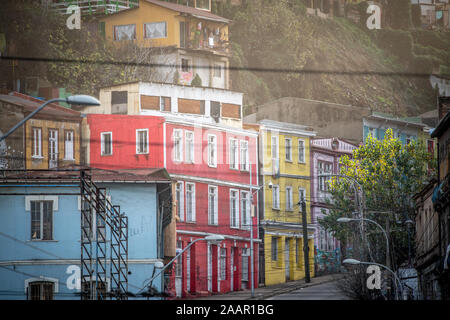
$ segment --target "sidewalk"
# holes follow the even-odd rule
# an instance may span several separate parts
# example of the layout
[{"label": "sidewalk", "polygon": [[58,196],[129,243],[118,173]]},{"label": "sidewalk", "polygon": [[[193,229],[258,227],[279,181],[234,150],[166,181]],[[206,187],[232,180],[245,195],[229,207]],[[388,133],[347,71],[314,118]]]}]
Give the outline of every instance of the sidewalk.
[{"label": "sidewalk", "polygon": [[248,289],[240,291],[236,291],[223,294],[216,294],[211,296],[194,298],[197,300],[262,300],[277,295],[290,292],[298,289],[317,285],[338,280],[342,278],[343,274],[338,273],[336,274],[327,275],[311,278],[311,283],[305,283],[304,279],[299,280],[295,281],[290,281],[286,283],[273,285],[269,286],[263,286],[255,289],[253,299],[251,296],[251,290]]}]

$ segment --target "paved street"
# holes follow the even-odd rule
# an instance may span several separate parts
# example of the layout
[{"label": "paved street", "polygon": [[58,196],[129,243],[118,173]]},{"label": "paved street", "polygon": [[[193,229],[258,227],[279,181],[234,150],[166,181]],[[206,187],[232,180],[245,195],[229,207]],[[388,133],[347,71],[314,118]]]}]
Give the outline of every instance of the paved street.
[{"label": "paved street", "polygon": [[349,300],[336,286],[336,282],[328,282],[326,283],[299,289],[291,292],[285,293],[268,298],[267,300]]}]

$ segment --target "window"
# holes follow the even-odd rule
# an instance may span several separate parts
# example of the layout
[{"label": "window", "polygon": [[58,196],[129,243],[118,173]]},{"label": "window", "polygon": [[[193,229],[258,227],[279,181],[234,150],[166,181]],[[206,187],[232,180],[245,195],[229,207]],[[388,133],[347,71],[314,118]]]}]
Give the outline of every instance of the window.
[{"label": "window", "polygon": [[272,208],[274,209],[278,209],[280,208],[279,195],[279,186],[277,185],[273,185],[272,188]]},{"label": "window", "polygon": [[277,261],[278,259],[278,237],[272,237],[271,244],[271,257],[272,261]]},{"label": "window", "polygon": [[208,135],[208,165],[211,167],[217,167],[217,137],[214,135]]},{"label": "window", "polygon": [[191,66],[190,61],[191,60],[182,58],[181,61],[181,71],[184,72],[190,72],[191,70]]},{"label": "window", "polygon": [[54,168],[58,166],[59,151],[58,140],[59,142],[58,135],[58,130],[56,129],[49,129],[48,132],[48,136],[49,164],[49,168]]},{"label": "window", "polygon": [[92,297],[97,300],[102,299],[106,299],[107,295],[107,286],[108,286],[107,282],[105,282],[99,279],[96,281],[95,279],[93,280],[86,281],[82,283],[82,290],[84,297],[90,297],[92,293],[91,294],[92,289],[96,286],[96,296]]},{"label": "window", "polygon": [[173,132],[173,144],[174,142],[173,157],[174,161],[182,161],[182,130],[178,129],[175,129]]},{"label": "window", "polygon": [[53,201],[30,201],[31,215],[31,240],[53,240]]},{"label": "window", "polygon": [[238,140],[234,139],[230,139],[230,169],[238,169]]},{"label": "window", "polygon": [[176,185],[176,192],[177,210],[177,214],[180,219],[180,221],[184,221],[184,199],[183,186],[183,182],[177,182]]},{"label": "window", "polygon": [[148,146],[149,137],[148,136],[148,129],[140,129],[136,130],[136,153],[139,154],[147,154],[149,153]]},{"label": "window", "polygon": [[276,136],[272,136],[271,141],[272,139],[271,149],[272,159],[277,159],[279,158],[278,153],[278,137]]},{"label": "window", "polygon": [[215,64],[214,66],[214,70],[213,75],[214,77],[221,78],[222,76],[222,66],[219,64]]},{"label": "window", "polygon": [[195,184],[191,183],[186,183],[186,221],[189,222],[195,222],[195,194]]},{"label": "window", "polygon": [[290,138],[285,138],[285,155],[286,161],[292,161],[292,142]]},{"label": "window", "polygon": [[427,149],[428,153],[431,153],[429,154],[434,155],[434,140],[427,140]]},{"label": "window", "polygon": [[218,188],[215,186],[209,186],[208,189],[208,224],[213,225],[218,225]]},{"label": "window", "polygon": [[125,40],[135,40],[136,38],[136,25],[132,24],[134,25],[122,25],[114,26],[114,40],[118,41]]},{"label": "window", "polygon": [[[319,171],[319,175],[328,175],[332,173],[332,164],[327,162],[319,161],[318,164]],[[322,176],[320,177],[319,178],[319,190],[324,192],[328,191],[328,186],[327,181],[331,180],[329,176]]]},{"label": "window", "polygon": [[296,264],[300,264],[300,247],[299,249],[300,243],[299,238],[296,238]]},{"label": "window", "polygon": [[239,195],[237,190],[230,190],[230,227],[234,228],[238,228],[239,226]]},{"label": "window", "polygon": [[172,98],[168,97],[161,96],[160,99],[160,111],[171,111],[171,99]]},{"label": "window", "polygon": [[247,229],[250,230],[251,224],[251,204],[248,192],[242,191],[241,194],[241,224],[243,229]]},{"label": "window", "polygon": [[293,200],[292,187],[288,186],[290,187],[286,187],[286,210],[288,211],[292,211],[293,209]]},{"label": "window", "polygon": [[185,162],[190,163],[194,163],[194,132],[190,131],[185,131]]},{"label": "window", "polygon": [[306,201],[306,193],[305,189],[301,188],[298,189],[299,197],[299,203],[300,201],[299,211],[302,212],[302,206],[301,204],[302,200]]},{"label": "window", "polygon": [[210,10],[210,0],[196,0],[196,8],[199,9]]},{"label": "window", "polygon": [[226,280],[226,248],[220,248],[220,259],[219,263],[220,267],[219,280]]},{"label": "window", "polygon": [[74,131],[72,130],[65,130],[64,135],[65,144],[64,145],[64,153],[65,151],[64,158],[66,160],[74,160]]},{"label": "window", "polygon": [[144,26],[144,38],[149,39],[166,38],[167,36],[167,23],[165,22],[155,22],[153,23],[145,23]]},{"label": "window", "polygon": [[108,155],[112,155],[112,133],[110,132],[102,132],[101,135],[101,155],[103,156]]},{"label": "window", "polygon": [[243,171],[249,171],[249,164],[250,166],[249,160],[248,141],[241,141],[240,144],[241,149],[240,152],[240,169]]},{"label": "window", "polygon": [[371,138],[376,138],[376,129],[374,128],[368,128],[368,130],[369,134],[373,137]]},{"label": "window", "polygon": [[41,128],[33,127],[32,130],[33,134],[32,149],[32,157],[42,157],[42,130]]},{"label": "window", "polygon": [[28,283],[27,291],[29,301],[30,300],[53,300],[54,296],[55,286],[54,282],[46,281],[36,281]]},{"label": "window", "polygon": [[298,141],[298,162],[301,163],[305,163],[305,141],[300,139]]}]

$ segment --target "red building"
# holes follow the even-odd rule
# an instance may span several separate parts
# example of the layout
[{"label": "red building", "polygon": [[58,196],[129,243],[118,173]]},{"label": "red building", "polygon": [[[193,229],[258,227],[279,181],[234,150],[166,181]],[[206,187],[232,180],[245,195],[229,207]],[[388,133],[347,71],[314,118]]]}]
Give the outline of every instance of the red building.
[{"label": "red building", "polygon": [[[258,252],[259,246],[257,217],[251,217],[252,202],[257,206],[258,168],[257,132],[242,129],[242,94],[221,89],[182,87],[171,85],[154,85],[145,83],[141,86],[152,94],[135,89],[142,96],[138,99],[141,103],[157,96],[159,87],[166,107],[168,102],[173,104],[169,108],[178,112],[167,112],[156,110],[140,112],[133,115],[97,114],[89,114],[87,120],[90,142],[88,146],[88,161],[92,167],[107,168],[148,168],[165,167],[173,180],[174,209],[177,221],[175,245],[178,252],[187,247],[190,242],[208,235],[221,235],[226,239],[217,244],[205,241],[198,241],[175,262],[169,286],[177,297],[239,290],[251,287],[250,226],[253,225],[254,287],[258,285]],[[183,108],[183,94],[188,95],[190,105],[195,101],[203,101],[203,115],[179,112]],[[108,102],[104,95],[112,94],[115,88],[108,88],[108,92],[101,91],[100,98]],[[212,102],[222,111],[211,117]],[[228,117],[222,117],[227,107],[240,112],[227,112]],[[108,108],[102,103],[103,111]],[[129,112],[133,105],[128,104]]]}]

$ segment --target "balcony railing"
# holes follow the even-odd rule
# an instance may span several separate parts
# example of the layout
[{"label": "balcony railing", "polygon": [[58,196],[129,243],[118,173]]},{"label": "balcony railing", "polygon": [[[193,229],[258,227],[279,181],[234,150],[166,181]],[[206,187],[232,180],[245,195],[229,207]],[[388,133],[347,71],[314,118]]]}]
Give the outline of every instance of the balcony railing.
[{"label": "balcony railing", "polygon": [[75,5],[79,6],[82,13],[103,14],[109,14],[136,7],[138,6],[138,0],[56,0],[52,1],[49,1],[49,6],[54,10],[62,14],[65,14],[67,9],[70,5]]}]

